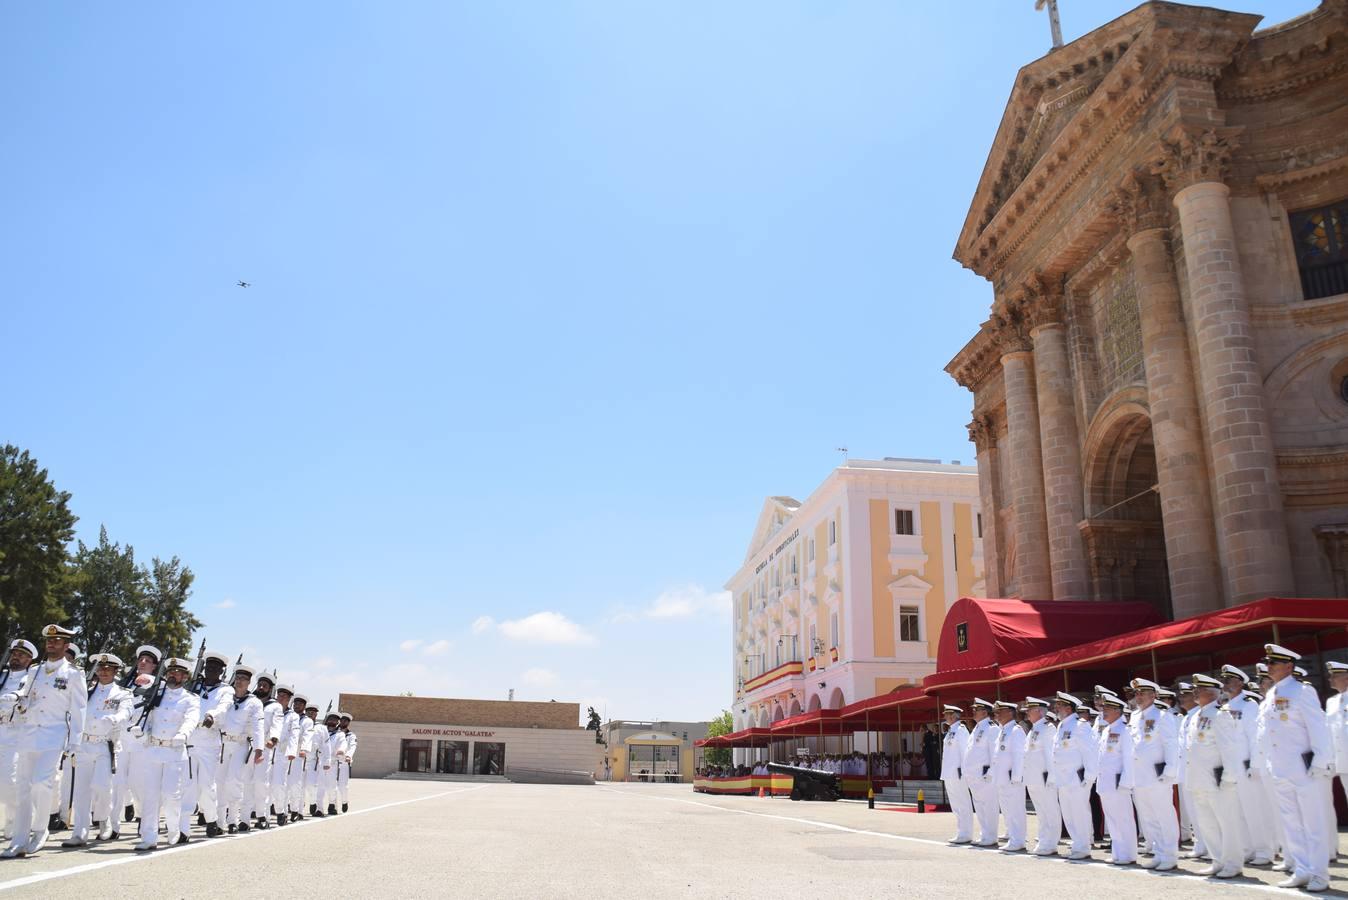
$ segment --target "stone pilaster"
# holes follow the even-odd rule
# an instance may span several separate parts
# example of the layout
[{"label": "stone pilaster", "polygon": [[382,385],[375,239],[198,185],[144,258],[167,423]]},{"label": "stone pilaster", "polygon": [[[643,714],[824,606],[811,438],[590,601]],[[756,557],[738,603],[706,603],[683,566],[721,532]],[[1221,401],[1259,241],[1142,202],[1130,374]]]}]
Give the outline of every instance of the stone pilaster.
[{"label": "stone pilaster", "polygon": [[1043,475],[1045,508],[1053,600],[1090,599],[1090,574],[1079,524],[1084,517],[1084,497],[1079,435],[1073,400],[1073,387],[1066,328],[1063,319],[1063,293],[1061,284],[1036,280],[1028,285],[1022,302],[1032,344]]},{"label": "stone pilaster", "polygon": [[1178,130],[1172,134],[1155,169],[1174,193],[1182,230],[1199,376],[1197,393],[1205,410],[1214,489],[1213,502],[1228,604],[1238,604],[1268,596],[1292,593],[1294,583],[1276,459],[1231,215],[1228,187],[1222,182],[1223,169],[1235,145],[1234,129]]},{"label": "stone pilaster", "polygon": [[1033,355],[1024,322],[1014,310],[1008,310],[995,317],[1001,344],[1010,458],[1010,482],[1015,526],[1013,571],[1007,573],[1008,581],[1014,580],[1015,594],[1025,600],[1053,600],[1048,529],[1045,506],[1042,454]]},{"label": "stone pilaster", "polygon": [[1166,195],[1157,177],[1142,173],[1129,176],[1114,195],[1112,206],[1131,252],[1141,324],[1144,362],[1158,474],[1158,487],[1166,549],[1173,616],[1179,619],[1223,606],[1223,586],[1219,567],[1201,418],[1179,290],[1167,238]]},{"label": "stone pilaster", "polygon": [[982,533],[985,589],[987,596],[995,598],[1002,596],[1004,580],[1001,568],[1002,562],[998,537],[998,506],[996,491],[1000,460],[996,437],[996,425],[989,415],[981,415],[974,418],[968,425],[970,441],[975,444],[982,518]]}]

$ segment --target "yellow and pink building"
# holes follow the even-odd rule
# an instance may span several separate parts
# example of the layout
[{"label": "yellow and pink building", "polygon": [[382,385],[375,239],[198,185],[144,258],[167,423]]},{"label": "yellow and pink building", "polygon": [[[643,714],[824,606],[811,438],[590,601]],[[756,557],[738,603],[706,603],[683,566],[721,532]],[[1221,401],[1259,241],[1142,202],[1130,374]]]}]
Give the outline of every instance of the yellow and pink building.
[{"label": "yellow and pink building", "polygon": [[735,728],[766,727],[784,718],[818,709],[840,709],[846,704],[918,683],[935,669],[936,645],[947,608],[962,596],[983,596],[984,567],[977,467],[930,460],[887,458],[880,460],[850,460],[833,471],[803,502],[784,496],[769,497],[763,505],[744,563],[725,585],[733,595],[733,716]]}]

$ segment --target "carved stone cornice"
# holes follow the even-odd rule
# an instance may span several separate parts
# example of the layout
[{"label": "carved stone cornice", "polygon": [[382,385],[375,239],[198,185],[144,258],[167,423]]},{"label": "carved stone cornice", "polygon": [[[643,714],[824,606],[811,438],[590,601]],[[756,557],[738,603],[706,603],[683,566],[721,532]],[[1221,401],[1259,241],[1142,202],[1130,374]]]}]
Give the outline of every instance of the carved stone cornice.
[{"label": "carved stone cornice", "polygon": [[1329,0],[1316,9],[1282,24],[1256,33],[1248,50],[1237,58],[1235,66],[1217,86],[1217,96],[1224,106],[1266,102],[1336,76],[1348,69],[1348,5],[1341,0]]},{"label": "carved stone cornice", "polygon": [[1108,197],[1105,204],[1106,211],[1118,224],[1126,238],[1146,230],[1168,227],[1170,219],[1169,197],[1159,177],[1143,170],[1135,170],[1128,174]]},{"label": "carved stone cornice", "polygon": [[1239,144],[1238,136],[1243,131],[1243,127],[1198,128],[1177,124],[1163,140],[1150,170],[1164,180],[1167,190],[1174,193],[1199,183],[1224,181],[1225,171],[1232,154]]},{"label": "carved stone cornice", "polygon": [[995,421],[991,415],[984,414],[975,416],[968,426],[969,439],[975,446],[979,454],[996,447],[997,441],[997,430]]},{"label": "carved stone cornice", "polygon": [[995,306],[990,323],[995,331],[995,339],[1002,358],[1012,354],[1032,351],[1033,346],[1030,334],[1031,326],[1024,309],[1026,294],[1022,291]]},{"label": "carved stone cornice", "polygon": [[1018,297],[1018,307],[1021,316],[1026,323],[1031,337],[1038,328],[1064,324],[1065,305],[1062,279],[1047,276],[1042,273],[1037,273],[1024,283],[1023,291]]},{"label": "carved stone cornice", "polygon": [[985,322],[978,332],[946,366],[945,371],[960,385],[971,391],[976,391],[978,387],[995,369],[999,365],[1001,353],[991,322]]}]

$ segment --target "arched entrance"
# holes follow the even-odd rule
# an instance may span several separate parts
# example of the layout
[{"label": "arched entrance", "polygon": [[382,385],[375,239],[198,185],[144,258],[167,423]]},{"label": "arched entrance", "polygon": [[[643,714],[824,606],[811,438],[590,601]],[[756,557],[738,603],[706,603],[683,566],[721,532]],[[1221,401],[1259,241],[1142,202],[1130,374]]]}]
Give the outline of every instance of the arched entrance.
[{"label": "arched entrance", "polygon": [[1106,404],[1089,431],[1085,449],[1086,519],[1082,529],[1091,569],[1095,600],[1143,600],[1153,603],[1167,619],[1172,616],[1167,560],[1161,512],[1156,459],[1151,422],[1146,409],[1133,398],[1121,398],[1116,404]]},{"label": "arched entrance", "polygon": [[792,697],[789,709],[789,716],[793,717],[802,713],[799,699],[795,697]]},{"label": "arched entrance", "polygon": [[809,700],[807,712],[813,712],[821,708],[820,696],[817,694],[812,694]]},{"label": "arched entrance", "polygon": [[840,688],[835,688],[831,691],[828,708],[836,710],[841,709],[845,704],[844,694]]}]

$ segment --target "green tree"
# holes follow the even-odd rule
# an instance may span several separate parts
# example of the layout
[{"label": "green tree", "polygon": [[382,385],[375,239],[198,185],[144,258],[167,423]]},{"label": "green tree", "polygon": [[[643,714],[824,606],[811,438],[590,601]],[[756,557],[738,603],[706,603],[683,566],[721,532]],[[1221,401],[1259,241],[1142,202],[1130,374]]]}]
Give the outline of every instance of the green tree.
[{"label": "green tree", "polygon": [[70,567],[66,605],[73,623],[80,631],[79,641],[88,655],[110,650],[125,660],[130,660],[143,634],[146,617],[146,572],[136,564],[133,547],[110,542],[106,527],[101,527],[98,544],[90,548],[80,541]]},{"label": "green tree", "polygon": [[203,624],[185,608],[195,577],[193,572],[175,556],[166,562],[156,557],[152,561],[146,582],[143,611],[138,640],[159,647],[166,655],[191,658],[196,656],[192,641],[193,634]]},{"label": "green tree", "polygon": [[[713,737],[726,735],[733,732],[733,718],[730,710],[723,710],[721,714],[711,720],[708,727],[707,737]],[[704,748],[703,753],[704,766],[729,766],[733,760],[731,750],[724,748]]]},{"label": "green tree", "polygon": [[602,733],[602,725],[600,716],[592,706],[588,708],[588,721],[585,729],[595,731],[595,742],[602,745],[606,743]]},{"label": "green tree", "polygon": [[0,633],[12,636],[20,634],[33,638],[46,623],[64,620],[60,599],[66,573],[67,545],[73,537],[77,518],[68,508],[70,493],[56,490],[45,470],[25,451],[6,444],[0,451]]}]

